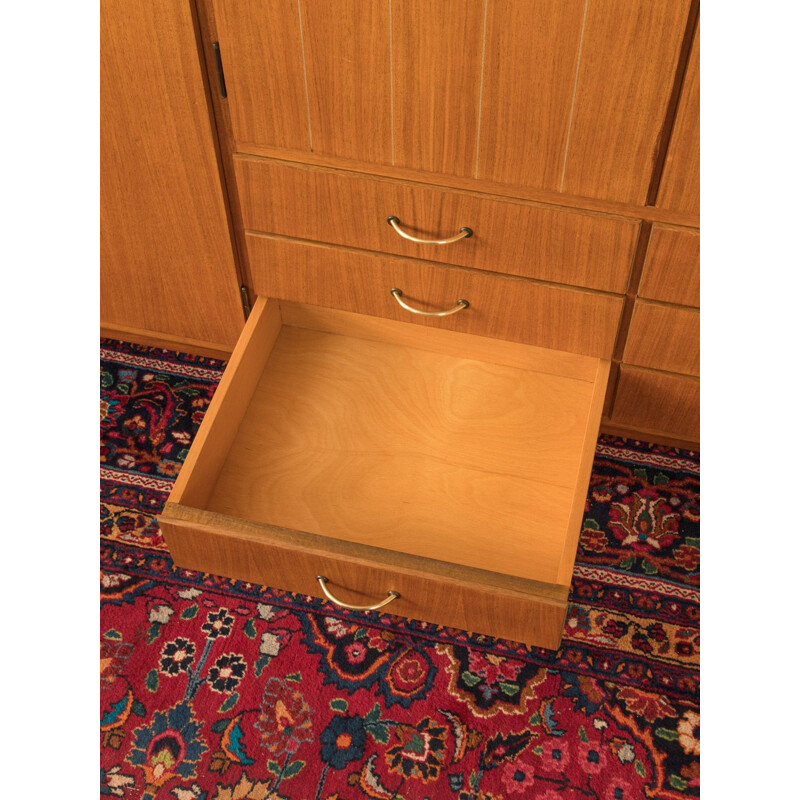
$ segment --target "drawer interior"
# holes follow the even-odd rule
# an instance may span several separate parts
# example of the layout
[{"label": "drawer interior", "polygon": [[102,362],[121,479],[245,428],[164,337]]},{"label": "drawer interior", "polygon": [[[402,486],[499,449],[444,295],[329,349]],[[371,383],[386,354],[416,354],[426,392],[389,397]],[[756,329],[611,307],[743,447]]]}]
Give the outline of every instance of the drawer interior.
[{"label": "drawer interior", "polygon": [[220,515],[543,582],[569,584],[608,372],[608,361],[323,308],[259,298],[169,500]]}]

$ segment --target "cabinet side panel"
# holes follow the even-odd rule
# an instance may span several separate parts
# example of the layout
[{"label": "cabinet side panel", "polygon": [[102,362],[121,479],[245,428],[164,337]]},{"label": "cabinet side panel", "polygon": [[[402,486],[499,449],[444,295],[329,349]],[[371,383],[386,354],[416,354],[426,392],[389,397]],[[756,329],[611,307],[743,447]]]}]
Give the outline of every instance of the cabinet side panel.
[{"label": "cabinet side panel", "polygon": [[244,322],[238,295],[237,277],[191,13],[189,3],[104,0],[101,4],[101,320],[104,324],[148,330],[179,337],[233,346]]}]

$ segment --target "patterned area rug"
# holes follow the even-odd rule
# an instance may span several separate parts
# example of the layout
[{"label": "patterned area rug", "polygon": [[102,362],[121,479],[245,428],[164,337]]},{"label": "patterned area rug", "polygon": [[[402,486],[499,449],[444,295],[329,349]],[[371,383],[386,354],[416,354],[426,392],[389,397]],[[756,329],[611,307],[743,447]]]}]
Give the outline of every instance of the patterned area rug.
[{"label": "patterned area rug", "polygon": [[225,365],[219,361],[103,339],[101,357],[101,795],[169,800],[354,800],[358,798],[480,800],[507,798],[630,800],[699,796],[699,456],[695,453],[604,436],[599,438],[562,648],[553,652],[380,614],[347,612],[310,597],[174,568],[154,517],[165,501]]}]

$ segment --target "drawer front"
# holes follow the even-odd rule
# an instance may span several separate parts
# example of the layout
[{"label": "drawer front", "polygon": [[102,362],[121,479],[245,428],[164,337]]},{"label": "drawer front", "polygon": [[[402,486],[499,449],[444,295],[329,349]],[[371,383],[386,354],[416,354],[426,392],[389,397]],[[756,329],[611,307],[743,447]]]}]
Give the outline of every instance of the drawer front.
[{"label": "drawer front", "polygon": [[623,361],[629,364],[696,376],[700,375],[700,310],[659,305],[637,300],[627,338]]},{"label": "drawer front", "polygon": [[567,587],[545,591],[539,596],[487,586],[365,559],[345,548],[338,552],[299,546],[227,528],[172,519],[168,505],[159,521],[174,561],[182,568],[212,573],[323,598],[317,575],[325,575],[330,592],[339,600],[356,605],[370,605],[386,598],[390,589],[401,595],[384,607],[383,612],[480,633],[486,633],[540,647],[557,648],[561,638],[566,610]]},{"label": "drawer front", "polygon": [[[527,277],[619,293],[626,292],[640,222],[490,198],[472,193],[441,190],[414,184],[238,156],[235,160],[237,185],[246,229]],[[473,229],[473,235],[448,244],[416,244],[403,239],[387,222],[389,216],[397,217],[405,231],[419,238],[442,239],[456,235],[463,226]]]},{"label": "drawer front", "polygon": [[695,307],[700,306],[700,232],[682,231],[654,226],[651,235],[638,293],[640,297]]},{"label": "drawer front", "polygon": [[[261,235],[247,234],[248,251],[255,292],[261,295],[426,325],[604,358],[611,358],[624,302],[621,297],[539,284],[531,281],[427,263],[410,259],[389,257]],[[460,298],[466,299],[470,306],[447,317],[421,317],[401,308],[389,291],[398,287],[409,304],[428,311],[452,308]]]},{"label": "drawer front", "polygon": [[661,433],[699,443],[700,429],[700,381],[692,378],[660,373],[629,366],[622,364],[611,420],[618,424]]}]

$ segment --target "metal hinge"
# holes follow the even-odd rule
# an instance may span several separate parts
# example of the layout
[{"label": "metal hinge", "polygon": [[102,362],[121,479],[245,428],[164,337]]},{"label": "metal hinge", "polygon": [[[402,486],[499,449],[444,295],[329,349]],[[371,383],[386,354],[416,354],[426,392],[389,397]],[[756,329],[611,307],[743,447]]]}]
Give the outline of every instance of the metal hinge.
[{"label": "metal hinge", "polygon": [[215,60],[218,79],[220,94],[222,98],[227,98],[227,93],[221,56],[219,42],[213,42],[212,47]]},{"label": "metal hinge", "polygon": [[248,290],[246,286],[242,285],[240,289],[242,304],[245,316],[245,319],[249,318],[251,311],[251,307]]}]

